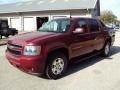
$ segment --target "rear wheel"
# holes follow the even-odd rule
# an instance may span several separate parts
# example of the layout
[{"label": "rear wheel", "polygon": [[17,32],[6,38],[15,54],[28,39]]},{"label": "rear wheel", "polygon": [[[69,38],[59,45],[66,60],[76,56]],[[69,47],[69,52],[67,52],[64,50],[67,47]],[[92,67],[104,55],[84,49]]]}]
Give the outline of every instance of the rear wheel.
[{"label": "rear wheel", "polygon": [[49,58],[48,57],[49,61],[46,68],[46,74],[47,78],[52,79],[58,79],[63,76],[66,70],[67,66],[68,62],[67,64],[67,59],[65,55],[61,53],[54,53],[56,54],[52,54]]},{"label": "rear wheel", "polygon": [[105,57],[109,56],[110,52],[110,46],[111,48],[110,42],[107,42],[104,47],[102,53],[103,56]]}]

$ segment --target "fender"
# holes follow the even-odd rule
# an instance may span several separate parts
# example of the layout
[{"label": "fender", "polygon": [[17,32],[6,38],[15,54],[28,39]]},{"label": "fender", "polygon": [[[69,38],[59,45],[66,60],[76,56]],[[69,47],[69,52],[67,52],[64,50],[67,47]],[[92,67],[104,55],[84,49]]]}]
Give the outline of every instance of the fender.
[{"label": "fender", "polygon": [[52,43],[46,46],[45,45],[43,52],[44,50],[44,55],[47,55],[45,57],[47,58],[50,52],[51,52],[58,49],[64,48],[68,50],[68,54],[69,54],[69,50],[67,45],[64,43],[58,42],[54,42],[56,43]]}]

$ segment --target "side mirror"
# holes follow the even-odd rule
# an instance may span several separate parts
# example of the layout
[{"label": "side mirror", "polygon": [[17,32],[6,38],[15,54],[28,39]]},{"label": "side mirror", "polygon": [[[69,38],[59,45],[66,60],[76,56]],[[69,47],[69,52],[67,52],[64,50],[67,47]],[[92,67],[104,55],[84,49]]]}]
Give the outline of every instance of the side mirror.
[{"label": "side mirror", "polygon": [[84,33],[85,30],[82,28],[76,28],[73,32],[73,34],[79,34]]}]

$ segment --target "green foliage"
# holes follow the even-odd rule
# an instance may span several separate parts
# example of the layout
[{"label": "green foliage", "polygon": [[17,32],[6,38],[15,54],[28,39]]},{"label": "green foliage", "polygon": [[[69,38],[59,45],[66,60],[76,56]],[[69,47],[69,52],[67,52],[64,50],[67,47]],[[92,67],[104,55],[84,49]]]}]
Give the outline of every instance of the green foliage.
[{"label": "green foliage", "polygon": [[118,21],[116,16],[114,15],[112,11],[103,11],[102,13],[101,11],[101,16],[99,16],[99,19],[103,21],[105,23],[116,23]]}]

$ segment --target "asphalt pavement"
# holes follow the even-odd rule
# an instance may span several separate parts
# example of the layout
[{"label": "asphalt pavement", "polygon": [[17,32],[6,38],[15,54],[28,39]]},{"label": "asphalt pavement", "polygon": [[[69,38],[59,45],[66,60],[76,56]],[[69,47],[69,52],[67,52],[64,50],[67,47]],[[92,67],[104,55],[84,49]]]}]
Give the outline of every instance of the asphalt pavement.
[{"label": "asphalt pavement", "polygon": [[77,64],[71,65],[68,69],[67,73],[63,78],[56,80],[49,80],[42,77],[27,74],[10,65],[5,57],[5,52],[6,46],[0,46],[0,90],[120,90],[120,32],[118,31],[117,30],[116,36],[116,40],[114,46],[113,46],[111,51],[112,51],[110,56],[106,58],[99,57],[97,56],[89,59],[85,61],[81,62]]}]

